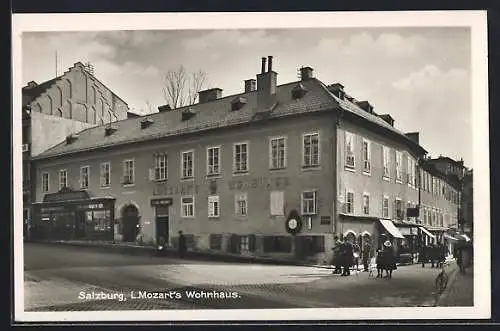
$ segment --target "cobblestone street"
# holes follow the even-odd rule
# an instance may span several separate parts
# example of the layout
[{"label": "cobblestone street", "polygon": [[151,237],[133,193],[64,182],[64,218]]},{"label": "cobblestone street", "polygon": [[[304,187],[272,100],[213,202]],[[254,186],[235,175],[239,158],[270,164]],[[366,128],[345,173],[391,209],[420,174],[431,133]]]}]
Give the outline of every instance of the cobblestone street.
[{"label": "cobblestone street", "polygon": [[[25,311],[127,310],[227,308],[294,308],[427,306],[434,305],[434,279],[440,270],[416,265],[398,267],[391,280],[370,277],[367,272],[355,273],[349,277],[334,276],[331,269],[310,266],[283,266],[199,261],[97,252],[81,247],[58,245],[25,244]],[[176,291],[182,294],[181,299],[131,299],[131,291],[167,292]],[[207,292],[237,292],[238,296],[231,299],[187,298],[186,291]],[[78,298],[81,293],[123,293],[126,300],[94,300]]]}]

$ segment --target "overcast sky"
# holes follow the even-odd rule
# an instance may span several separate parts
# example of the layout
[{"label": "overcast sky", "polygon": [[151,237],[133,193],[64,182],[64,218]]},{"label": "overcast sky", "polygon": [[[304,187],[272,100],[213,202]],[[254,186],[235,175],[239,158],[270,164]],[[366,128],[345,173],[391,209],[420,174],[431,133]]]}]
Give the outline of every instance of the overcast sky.
[{"label": "overcast sky", "polygon": [[420,131],[420,144],[434,157],[441,154],[457,159],[463,158],[468,167],[472,162],[470,32],[469,28],[427,28],[367,29],[325,28],[325,29],[146,31],[25,33],[23,37],[23,83],[33,80],[39,83],[56,77],[55,52],[58,51],[58,75],[78,61],[94,64],[96,77],[127,102],[132,109],[140,112],[147,109],[146,102],[150,102],[154,108],[165,103],[162,91],[162,78],[167,70],[183,65],[190,71],[201,69],[207,72],[210,86],[223,89],[223,96],[243,92],[243,80],[253,78],[260,70],[260,57],[274,55],[273,68],[278,74],[278,85],[297,80],[297,70],[302,66],[313,66],[315,76],[326,84],[337,82],[344,84],[347,93],[359,100],[369,100],[377,113],[390,113],[395,119],[395,126],[405,132]]}]

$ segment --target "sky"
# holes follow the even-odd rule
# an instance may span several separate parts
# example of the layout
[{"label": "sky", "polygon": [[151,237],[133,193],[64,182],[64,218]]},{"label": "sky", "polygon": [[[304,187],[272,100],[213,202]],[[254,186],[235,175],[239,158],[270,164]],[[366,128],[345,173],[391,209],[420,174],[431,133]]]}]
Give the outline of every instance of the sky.
[{"label": "sky", "polygon": [[469,28],[434,28],[336,28],[292,29],[179,30],[84,32],[29,32],[22,35],[22,75],[24,84],[33,80],[39,83],[54,78],[56,74],[56,56],[59,76],[76,62],[91,62],[95,69],[95,76],[129,104],[130,108],[137,113],[148,112],[148,102],[154,110],[166,103],[162,93],[163,78],[169,69],[175,69],[182,65],[190,72],[202,70],[208,74],[209,87],[222,88],[224,96],[243,92],[245,79],[254,78],[261,68],[260,57],[272,55],[274,71],[278,72],[278,85],[298,80],[298,69],[304,65],[314,68],[314,76],[327,85],[338,82],[345,86],[346,92],[358,100],[368,100],[378,114],[389,113],[395,120],[395,127],[404,132],[420,132],[420,143],[432,157],[443,155],[456,159],[463,158],[466,166],[472,166],[471,42]]}]

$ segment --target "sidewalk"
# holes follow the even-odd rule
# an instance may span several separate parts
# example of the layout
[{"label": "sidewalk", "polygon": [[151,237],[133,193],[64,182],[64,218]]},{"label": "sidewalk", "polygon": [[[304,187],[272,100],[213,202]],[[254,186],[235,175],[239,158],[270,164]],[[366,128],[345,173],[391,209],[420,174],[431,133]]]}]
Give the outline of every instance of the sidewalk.
[{"label": "sidewalk", "polygon": [[448,285],[446,289],[441,296],[437,299],[436,306],[461,307],[466,307],[474,305],[473,275],[473,267],[467,268],[467,269],[465,274],[459,272],[458,266],[454,265],[454,269],[449,276]]},{"label": "sidewalk", "polygon": [[[178,253],[175,249],[169,248],[163,251],[158,251],[154,246],[143,246],[131,243],[117,243],[93,241],[60,240],[58,241],[33,241],[32,243],[40,244],[57,245],[82,246],[101,250],[106,252],[110,252],[134,255],[165,257],[177,257]],[[292,259],[281,259],[269,257],[253,256],[246,256],[238,254],[226,253],[228,252],[188,250],[185,254],[184,259],[192,260],[211,261],[225,262],[244,263],[269,264],[280,265],[303,266],[331,269],[330,265],[320,265]]]}]

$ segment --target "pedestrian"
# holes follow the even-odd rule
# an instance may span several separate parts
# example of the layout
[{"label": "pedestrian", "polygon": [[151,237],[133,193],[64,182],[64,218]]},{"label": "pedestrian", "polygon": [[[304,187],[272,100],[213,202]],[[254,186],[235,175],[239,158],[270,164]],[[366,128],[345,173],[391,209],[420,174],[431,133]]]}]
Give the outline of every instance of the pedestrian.
[{"label": "pedestrian", "polygon": [[341,275],[342,276],[349,276],[350,274],[350,269],[353,264],[353,246],[351,242],[347,241],[345,241],[343,245],[342,254],[342,262],[343,271]]},{"label": "pedestrian", "polygon": [[185,254],[186,248],[186,241],[185,236],[182,231],[178,231],[179,236],[178,239],[178,250],[179,258],[183,258]]},{"label": "pedestrian", "polygon": [[441,269],[444,265],[445,259],[446,261],[446,256],[448,251],[447,247],[445,244],[441,243],[439,249],[439,266]]},{"label": "pedestrian", "polygon": [[369,265],[371,256],[371,246],[369,240],[370,239],[366,239],[363,246],[362,251],[362,259],[364,270],[362,271],[367,272],[369,271]]},{"label": "pedestrian", "polygon": [[334,237],[335,242],[334,246],[332,249],[333,252],[332,257],[332,263],[335,267],[333,274],[341,274],[341,267],[342,265],[341,260],[341,256],[342,242],[340,241],[338,235]]},{"label": "pedestrian", "polygon": [[383,275],[384,266],[383,264],[384,260],[383,253],[384,253],[382,249],[380,248],[378,248],[376,252],[376,260],[377,274],[377,278],[381,278]]},{"label": "pedestrian", "polygon": [[384,242],[383,255],[383,263],[386,274],[385,278],[392,278],[392,274],[393,270],[396,270],[396,259],[395,255],[394,250],[390,241],[388,240]]}]

